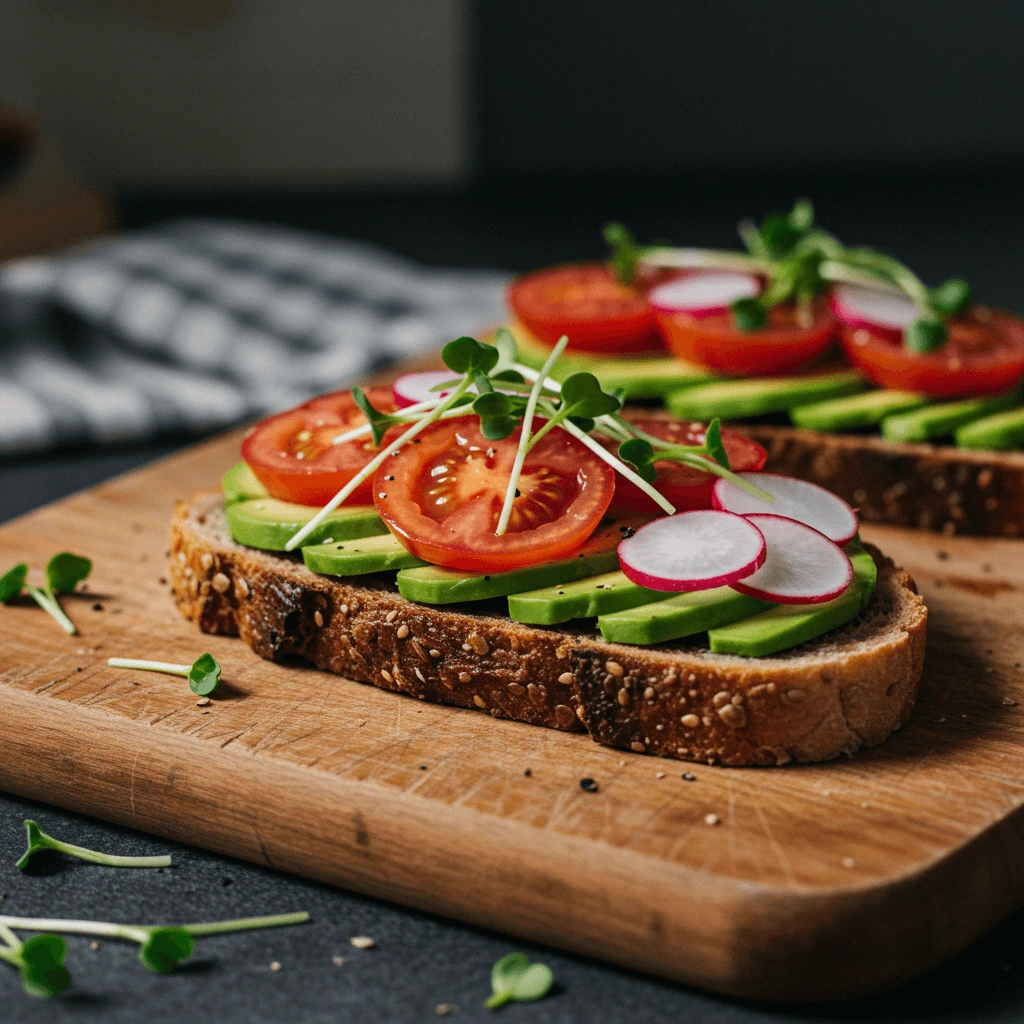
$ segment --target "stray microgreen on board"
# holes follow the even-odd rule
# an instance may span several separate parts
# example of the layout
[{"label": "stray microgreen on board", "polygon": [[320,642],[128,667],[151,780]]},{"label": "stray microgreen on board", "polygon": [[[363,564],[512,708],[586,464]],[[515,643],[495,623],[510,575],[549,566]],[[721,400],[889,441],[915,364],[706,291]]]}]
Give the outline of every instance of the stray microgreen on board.
[{"label": "stray microgreen on board", "polygon": [[64,965],[66,954],[66,944],[62,938],[53,934],[40,934],[21,942],[5,924],[0,930],[3,940],[0,944],[0,959],[17,967],[24,991],[31,996],[46,998],[55,996],[67,989],[70,983],[70,976]]},{"label": "stray microgreen on board", "polygon": [[200,696],[211,696],[215,691],[220,681],[222,670],[220,665],[210,653],[203,653],[191,665],[187,665],[139,659],[108,658],[107,663],[109,667],[164,673],[186,677],[193,693]]},{"label": "stray microgreen on board", "polygon": [[487,1009],[495,1009],[511,1001],[535,1001],[548,994],[553,984],[553,976],[549,966],[539,963],[532,963],[524,953],[511,953],[498,960],[493,967],[491,980],[493,993],[484,1004]]},{"label": "stray microgreen on board", "polygon": [[23,872],[28,866],[33,855],[41,850],[54,850],[91,863],[114,867],[137,868],[161,868],[171,866],[171,857],[167,855],[153,856],[121,856],[105,854],[58,840],[46,834],[37,822],[28,818],[24,822],[27,833],[27,849],[15,866]]},{"label": "stray microgreen on board", "polygon": [[77,629],[64,612],[57,599],[57,594],[73,592],[77,584],[88,578],[93,565],[89,559],[67,552],[60,552],[51,557],[46,567],[47,584],[45,588],[36,587],[27,583],[28,567],[26,563],[19,563],[0,577],[0,603],[6,604],[25,592],[70,635],[77,635]]},{"label": "stray microgreen on board", "polygon": [[[130,925],[107,922],[19,917],[0,914],[0,958],[18,967],[25,992],[38,996],[55,996],[68,987],[70,980],[64,965],[65,943],[56,933],[94,936],[135,942],[139,948],[139,958],[146,968],[157,973],[167,973],[192,956],[197,937],[301,924],[311,920],[307,912],[293,913],[178,926],[152,925]],[[13,929],[45,932],[21,943]]]}]

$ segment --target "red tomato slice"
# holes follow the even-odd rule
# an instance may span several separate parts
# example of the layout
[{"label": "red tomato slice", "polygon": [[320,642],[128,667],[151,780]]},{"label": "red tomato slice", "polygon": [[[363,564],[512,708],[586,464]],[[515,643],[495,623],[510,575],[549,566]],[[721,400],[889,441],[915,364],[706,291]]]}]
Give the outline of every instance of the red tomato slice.
[{"label": "red tomato slice", "polygon": [[915,353],[878,331],[844,328],[839,335],[849,361],[875,383],[886,388],[912,390],[938,397],[951,397],[994,394],[1010,390],[1024,378],[1024,320],[1011,314],[981,306],[972,306],[961,317],[947,323],[948,339],[942,347],[930,353]]},{"label": "red tomato slice", "polygon": [[783,374],[800,368],[825,351],[835,334],[836,322],[824,299],[815,304],[812,326],[804,328],[797,323],[795,306],[781,304],[768,309],[769,323],[765,329],[754,332],[739,331],[734,325],[729,312],[698,317],[685,313],[656,314],[657,324],[669,347],[678,357],[728,376],[749,376]]},{"label": "red tomato slice", "polygon": [[[658,475],[653,486],[670,501],[678,511],[713,508],[712,493],[717,476],[671,461],[659,461],[654,464]],[[630,420],[647,433],[659,438],[683,445],[704,444],[706,425],[665,418],[644,418],[631,416]],[[767,452],[763,447],[737,431],[723,428],[722,438],[732,469],[737,472],[760,471],[767,460]],[[665,513],[652,499],[634,484],[620,477],[617,481],[613,504],[613,511],[661,515]],[[613,452],[617,452],[618,442],[602,438],[602,443]]]},{"label": "red tomato slice", "polygon": [[569,338],[568,349],[612,354],[662,350],[664,346],[656,328],[654,313],[645,296],[646,288],[664,278],[663,274],[646,277],[635,287],[622,284],[607,265],[600,262],[560,266],[526,274],[513,281],[507,293],[508,304],[517,319],[540,341],[552,347],[564,333]]},{"label": "red tomato slice", "polygon": [[[332,444],[334,437],[367,422],[348,390],[320,396],[294,409],[272,416],[256,425],[243,441],[242,457],[274,498],[306,505],[324,505],[370,461],[378,450],[369,436],[337,445]],[[396,409],[390,387],[366,388],[367,396],[376,408],[389,413]],[[348,500],[347,504],[367,504],[371,501],[372,479],[367,479]]]},{"label": "red tomato slice", "polygon": [[381,465],[374,480],[374,503],[387,525],[409,551],[433,564],[464,570],[499,572],[571,556],[587,541],[607,509],[615,488],[615,472],[578,441],[558,429],[551,432],[527,455],[507,533],[498,538],[495,533],[518,444],[519,430],[503,441],[488,441],[480,434],[478,421],[467,417],[434,424]]}]

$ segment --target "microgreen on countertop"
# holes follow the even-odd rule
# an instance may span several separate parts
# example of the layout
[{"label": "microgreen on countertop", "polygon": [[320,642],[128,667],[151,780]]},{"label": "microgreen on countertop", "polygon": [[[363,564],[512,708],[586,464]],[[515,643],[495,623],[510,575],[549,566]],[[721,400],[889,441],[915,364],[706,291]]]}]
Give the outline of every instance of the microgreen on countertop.
[{"label": "microgreen on countertop", "polygon": [[850,248],[814,224],[814,208],[807,199],[798,200],[790,212],[767,215],[759,226],[747,219],[737,227],[747,253],[714,250],[627,246],[623,252],[637,254],[636,259],[649,266],[666,268],[735,270],[764,278],[765,286],[760,297],[737,299],[730,308],[736,328],[743,331],[759,331],[767,325],[767,309],[792,300],[796,306],[798,323],[808,328],[813,322],[813,300],[834,283],[851,283],[904,294],[914,302],[919,314],[905,332],[904,342],[912,351],[925,352],[941,346],[946,338],[945,320],[962,312],[972,296],[966,281],[951,279],[930,290],[910,269],[896,259],[866,247]]},{"label": "microgreen on countertop", "polygon": [[27,833],[27,849],[15,866],[24,872],[35,852],[46,849],[54,850],[88,862],[107,866],[131,868],[161,868],[171,866],[171,857],[166,855],[152,856],[121,856],[106,854],[60,841],[46,834],[37,822],[27,818],[24,822]]},{"label": "microgreen on countertop", "polygon": [[138,944],[140,961],[150,970],[159,973],[168,973],[192,955],[197,937],[301,924],[311,920],[308,912],[293,913],[178,926],[150,925],[128,925],[108,922],[0,916],[0,958],[18,966],[26,992],[40,996],[53,996],[64,990],[70,982],[64,964],[65,942],[56,934],[43,934],[21,943],[12,929],[53,933],[85,935],[131,941]]},{"label": "microgreen on countertop", "polygon": [[89,559],[67,552],[61,552],[51,557],[46,567],[47,584],[45,588],[36,587],[27,583],[28,567],[26,563],[19,563],[0,577],[0,603],[7,603],[25,592],[70,635],[77,635],[77,629],[64,612],[57,599],[57,594],[74,592],[75,587],[89,576],[93,565]]},{"label": "microgreen on countertop", "polygon": [[510,1001],[535,1001],[549,993],[553,983],[553,976],[549,966],[539,963],[532,963],[524,953],[511,953],[498,960],[492,969],[492,996],[485,1001],[485,1008],[496,1009]]},{"label": "microgreen on countertop", "polygon": [[6,924],[0,927],[0,959],[17,967],[24,990],[27,994],[43,998],[57,996],[70,985],[70,976],[64,965],[66,945],[63,939],[54,934],[39,934],[22,943]]},{"label": "microgreen on countertop", "polygon": [[211,654],[203,653],[190,665],[186,665],[147,660],[114,658],[108,659],[107,663],[110,667],[151,671],[187,677],[191,691],[200,696],[208,696],[214,693],[219,683],[222,671],[221,667]]}]

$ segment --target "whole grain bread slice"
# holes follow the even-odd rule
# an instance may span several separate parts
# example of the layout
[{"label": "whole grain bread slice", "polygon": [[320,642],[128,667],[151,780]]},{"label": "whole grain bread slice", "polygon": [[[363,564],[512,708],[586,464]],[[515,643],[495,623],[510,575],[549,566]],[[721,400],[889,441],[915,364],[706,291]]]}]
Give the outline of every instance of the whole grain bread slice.
[{"label": "whole grain bread slice", "polygon": [[297,655],[321,669],[413,697],[478,709],[491,715],[567,731],[588,731],[597,742],[641,753],[731,765],[767,765],[827,759],[881,742],[910,718],[922,672],[927,612],[911,578],[873,548],[880,575],[873,599],[857,619],[820,639],[771,657],[753,658],[711,654],[705,645],[674,642],[647,647],[609,644],[579,623],[547,628],[520,625],[503,614],[504,602],[436,608],[407,601],[398,594],[392,573],[339,580],[308,571],[298,555],[279,555],[238,545],[229,536],[220,492],[209,491],[177,506],[172,529],[170,563],[171,586],[182,613],[208,633],[239,635],[258,655],[275,661]]}]

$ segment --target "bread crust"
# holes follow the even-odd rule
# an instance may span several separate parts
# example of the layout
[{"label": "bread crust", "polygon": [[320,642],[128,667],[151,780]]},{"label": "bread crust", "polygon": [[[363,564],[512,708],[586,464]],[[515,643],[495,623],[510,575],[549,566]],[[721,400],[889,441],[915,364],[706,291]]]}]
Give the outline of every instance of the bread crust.
[{"label": "bread crust", "polygon": [[697,646],[672,643],[643,648],[605,643],[596,632],[576,633],[578,626],[542,628],[519,625],[502,613],[502,601],[483,607],[436,608],[405,601],[398,593],[391,573],[358,578],[358,583],[312,573],[297,556],[264,552],[236,544],[228,535],[220,492],[207,491],[177,506],[171,533],[170,579],[181,612],[205,632],[240,636],[258,655],[276,661],[298,656],[321,669],[413,697],[477,709],[492,715],[568,731],[588,731],[598,743],[678,759],[740,766],[826,760],[882,741],[910,718],[922,671],[927,612],[911,578],[872,548],[880,572],[875,598],[859,619],[816,641],[765,659],[715,655]]}]

